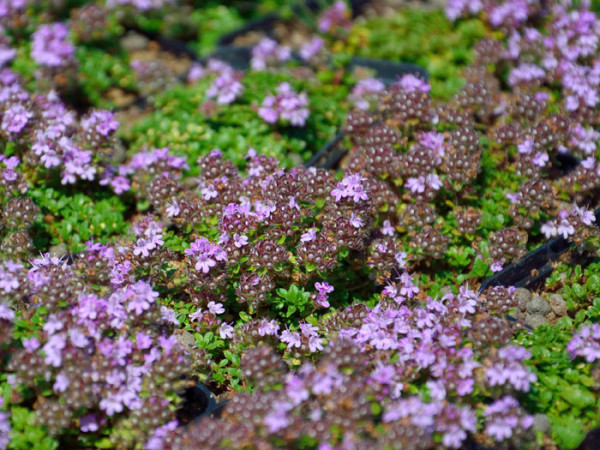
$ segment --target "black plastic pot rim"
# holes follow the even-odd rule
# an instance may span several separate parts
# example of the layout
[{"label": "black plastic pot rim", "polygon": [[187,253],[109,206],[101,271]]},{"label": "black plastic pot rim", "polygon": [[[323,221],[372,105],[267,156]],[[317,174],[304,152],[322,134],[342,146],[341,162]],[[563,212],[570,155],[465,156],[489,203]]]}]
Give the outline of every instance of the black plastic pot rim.
[{"label": "black plastic pot rim", "polygon": [[[564,237],[560,236],[549,240],[536,249],[532,251],[516,262],[509,265],[501,271],[485,280],[481,285],[480,292],[484,292],[487,289],[494,286],[504,286],[527,287],[539,282],[547,277],[553,270],[551,263],[557,260],[560,256],[571,248],[571,244]],[[593,212],[596,218],[596,225],[600,227],[600,207]]]},{"label": "black plastic pot rim", "polygon": [[[280,10],[276,10],[250,21],[245,25],[235,30],[222,35],[216,43],[220,46],[226,46],[232,44],[237,37],[253,31],[261,30],[268,36],[272,36],[272,32],[269,28],[273,23],[282,20],[286,20],[282,16]],[[303,8],[307,8],[313,12],[319,11],[321,7],[321,2],[314,0],[306,0],[303,2],[294,2],[291,6],[292,10],[296,15],[300,13]],[[365,6],[370,3],[370,0],[350,0],[350,6],[353,18],[357,17],[362,11]]]},{"label": "black plastic pot rim", "polygon": [[[182,397],[185,399],[194,395],[205,398],[206,407],[196,415],[186,424],[181,426],[188,426],[191,424],[196,423],[203,418],[215,414],[218,410],[219,414],[227,401],[219,402],[218,403],[213,393],[201,382],[196,382],[193,386],[186,388],[186,394]],[[191,391],[191,393],[187,392]]]}]

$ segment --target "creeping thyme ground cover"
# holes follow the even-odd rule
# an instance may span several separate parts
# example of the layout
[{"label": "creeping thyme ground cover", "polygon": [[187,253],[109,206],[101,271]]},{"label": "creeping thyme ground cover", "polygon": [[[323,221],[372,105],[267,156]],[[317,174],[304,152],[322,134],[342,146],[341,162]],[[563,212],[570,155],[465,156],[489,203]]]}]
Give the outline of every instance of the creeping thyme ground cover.
[{"label": "creeping thyme ground cover", "polygon": [[[0,1],[0,449],[111,448],[296,448],[301,449],[578,448],[590,430],[600,426],[600,342],[599,185],[600,22],[593,1],[449,0],[444,9],[395,8],[382,1],[352,16],[350,3],[323,1],[294,15],[286,4],[274,28],[303,31],[279,40],[281,32],[242,35],[233,45],[250,43],[245,70],[219,58],[218,37],[279,6],[276,2],[201,2],[186,0]],[[550,241],[569,248],[552,265],[553,272],[538,284],[479,287],[491,276],[513,270],[513,263]],[[353,56],[417,63],[428,70],[429,79],[406,73],[386,85],[368,68],[347,68]],[[186,388],[201,381],[221,403],[217,413],[189,421],[203,411],[183,411]],[[333,150],[344,154],[332,168],[305,164],[334,136],[341,136]]]}]

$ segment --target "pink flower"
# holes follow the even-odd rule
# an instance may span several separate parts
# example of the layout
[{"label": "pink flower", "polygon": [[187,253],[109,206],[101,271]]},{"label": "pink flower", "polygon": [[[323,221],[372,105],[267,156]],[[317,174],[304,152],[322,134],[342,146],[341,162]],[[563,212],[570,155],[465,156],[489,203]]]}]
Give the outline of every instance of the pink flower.
[{"label": "pink flower", "polygon": [[233,237],[234,241],[234,245],[238,248],[240,248],[248,244],[248,237],[245,235],[240,235],[236,232]]},{"label": "pink flower", "polygon": [[301,340],[299,332],[293,331],[293,332],[287,329],[281,333],[280,339],[282,343],[283,342],[287,344],[287,348],[290,349],[296,347],[300,348],[301,344]]},{"label": "pink flower", "polygon": [[260,336],[266,336],[264,335],[272,336],[276,336],[279,330],[280,326],[274,319],[269,321],[266,319],[262,319],[259,326],[258,331]]},{"label": "pink flower", "polygon": [[385,220],[381,229],[383,235],[392,236],[394,236],[395,232],[395,230],[394,228],[389,220]]},{"label": "pink flower", "polygon": [[234,331],[234,327],[226,323],[222,323],[219,330],[219,334],[222,339],[229,339],[233,337]]},{"label": "pink flower", "polygon": [[225,312],[225,308],[224,307],[221,303],[217,303],[213,301],[210,301],[207,306],[210,313],[217,315],[223,314]]},{"label": "pink flower", "polygon": [[310,228],[307,232],[303,233],[300,238],[301,242],[307,242],[314,241],[317,237],[316,229],[314,228]]}]

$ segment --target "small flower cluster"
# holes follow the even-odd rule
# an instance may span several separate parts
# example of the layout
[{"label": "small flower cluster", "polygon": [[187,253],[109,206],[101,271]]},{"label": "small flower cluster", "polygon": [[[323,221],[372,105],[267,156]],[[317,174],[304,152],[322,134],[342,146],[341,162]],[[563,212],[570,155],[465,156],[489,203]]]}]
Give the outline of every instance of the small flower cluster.
[{"label": "small flower cluster", "polygon": [[205,67],[198,63],[194,63],[188,72],[187,79],[188,83],[195,83],[199,80],[212,75],[216,77],[204,94],[210,99],[216,99],[217,104],[222,105],[227,105],[232,103],[244,92],[243,77],[243,73],[234,71],[232,67],[225,63],[219,60],[210,58]]},{"label": "small flower cluster", "polygon": [[68,30],[67,26],[61,23],[52,23],[54,24],[41,25],[35,32],[32,37],[32,43],[31,56],[35,62],[42,66],[53,68],[60,67],[74,63],[74,54],[75,48],[73,44],[67,40]]},{"label": "small flower cluster", "polygon": [[252,48],[250,65],[253,70],[265,70],[268,66],[281,64],[289,60],[291,56],[291,50],[289,47],[280,45],[272,39],[268,38],[263,38],[257,45]]},{"label": "small flower cluster", "polygon": [[299,93],[295,92],[289,83],[282,83],[276,88],[277,95],[268,95],[263,101],[258,111],[258,115],[266,122],[270,124],[274,124],[278,122],[288,123],[294,126],[304,126],[310,114],[308,107],[308,98],[305,92]]},{"label": "small flower cluster", "polygon": [[324,11],[319,19],[318,28],[321,33],[331,33],[335,32],[339,29],[348,29],[351,24],[350,12],[345,1],[341,0],[337,0],[331,7]]},{"label": "small flower cluster", "polygon": [[483,414],[486,419],[485,431],[490,437],[494,438],[498,443],[515,436],[521,435],[533,425],[533,417],[524,414],[516,399],[510,396],[506,396],[489,405]]},{"label": "small flower cluster", "polygon": [[572,358],[579,357],[583,358],[589,363],[600,360],[600,324],[594,324],[594,325],[582,327],[580,331],[574,335],[571,341],[567,346],[567,350]]},{"label": "small flower cluster", "polygon": [[[131,439],[145,441],[156,427],[172,419],[167,394],[177,390],[177,381],[186,370],[186,357],[172,333],[172,326],[178,323],[173,312],[157,302],[158,295],[146,281],[135,281],[117,276],[123,265],[113,248],[95,243],[88,243],[89,252],[83,255],[80,263],[70,267],[65,261],[46,254],[32,261],[30,270],[26,271],[24,266],[8,262],[1,269],[3,298],[10,298],[14,304],[19,297],[27,299],[25,309],[44,307],[40,317],[43,326],[38,334],[11,342],[7,367],[8,381],[14,390],[20,392],[26,387],[32,390],[38,406],[36,412],[38,419],[55,436],[77,427],[84,433],[113,428],[121,420],[133,420],[139,432]],[[100,268],[114,275],[98,279],[91,271],[78,269],[86,266]],[[16,314],[3,304],[0,318],[4,320],[14,318]],[[49,392],[37,382],[44,380],[52,387]],[[90,284],[91,279],[105,288],[99,290]]]},{"label": "small flower cluster", "polygon": [[[276,354],[264,345],[248,350],[242,360],[243,371],[250,381],[259,383],[260,389],[251,394],[237,394],[227,405],[217,429],[215,419],[208,418],[188,430],[174,430],[160,436],[162,444],[193,447],[209,441],[215,446],[258,447],[283,440],[290,443],[309,435],[324,448],[346,445],[384,447],[392,442],[415,448],[429,448],[437,438],[447,448],[459,448],[469,436],[481,429],[494,441],[520,445],[531,439],[532,416],[526,415],[510,392],[516,389],[526,390],[536,377],[521,364],[529,356],[523,348],[510,346],[489,348],[486,343],[471,341],[460,332],[461,327],[474,328],[484,310],[479,303],[477,295],[464,286],[458,295],[448,294],[441,300],[428,298],[425,306],[419,306],[411,296],[405,298],[408,303],[385,302],[392,290],[380,297],[378,305],[367,312],[358,324],[349,326],[340,321],[327,346],[322,346],[322,355],[317,363],[304,363],[296,370],[286,374]],[[478,425],[477,410],[468,400],[476,379],[494,369],[499,374],[499,364],[509,364],[501,369],[508,377],[491,379],[489,387],[500,388],[499,395],[480,407],[482,420]],[[303,324],[300,332],[283,331],[280,339],[290,347],[301,347],[303,338],[315,335],[315,326]],[[427,372],[429,400],[408,393],[408,384],[417,382]],[[371,408],[373,400],[381,403],[383,420],[379,427],[372,427],[376,418]],[[243,427],[244,433],[231,433],[232,427]],[[207,436],[205,429],[211,429],[212,437]],[[272,334],[265,328],[261,336]],[[332,433],[336,427],[341,433]],[[374,431],[362,433],[367,428]]]},{"label": "small flower cluster", "polygon": [[594,212],[574,205],[569,209],[561,209],[556,220],[552,220],[545,223],[541,226],[542,233],[548,238],[559,236],[567,239],[577,232],[581,232],[582,228],[587,227],[591,228],[596,220]]},{"label": "small flower cluster", "polygon": [[244,88],[242,82],[242,74],[231,70],[222,71],[222,74],[217,77],[206,92],[207,98],[216,98],[217,103],[221,105],[225,105],[233,103],[241,94]]},{"label": "small flower cluster", "polygon": [[142,12],[154,10],[159,10],[170,4],[175,4],[178,0],[108,0],[106,4],[107,7],[112,8],[127,6],[135,9]]},{"label": "small flower cluster", "polygon": [[306,62],[311,62],[315,61],[319,59],[319,54],[323,52],[325,41],[319,37],[315,37],[310,40],[302,45],[298,51],[301,58]]},{"label": "small flower cluster", "polygon": [[362,110],[368,110],[376,98],[378,94],[384,90],[385,86],[383,82],[375,78],[365,78],[367,79],[360,80],[354,87],[349,97],[357,109]]},{"label": "small flower cluster", "polygon": [[114,150],[113,141],[118,125],[114,113],[103,110],[92,110],[78,122],[73,111],[68,110],[53,91],[47,95],[30,94],[23,90],[16,77],[7,77],[13,73],[7,72],[6,80],[11,80],[7,85],[0,87],[0,96],[5,98],[1,111],[0,133],[4,138],[17,144],[18,159],[12,158],[5,161],[8,170],[4,172],[4,180],[17,182],[18,176],[13,169],[20,162],[39,171],[45,169],[49,171],[60,170],[61,184],[73,184],[80,180],[92,180],[111,172],[110,158]]}]

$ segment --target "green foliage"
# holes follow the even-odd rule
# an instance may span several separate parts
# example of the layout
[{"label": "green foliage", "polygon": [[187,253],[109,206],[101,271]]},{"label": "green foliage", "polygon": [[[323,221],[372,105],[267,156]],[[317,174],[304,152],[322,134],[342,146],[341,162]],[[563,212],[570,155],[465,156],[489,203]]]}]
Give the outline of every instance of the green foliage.
[{"label": "green foliage", "polygon": [[[131,149],[169,147],[175,153],[188,158],[188,162],[193,163],[202,155],[215,148],[222,150],[224,157],[233,161],[241,168],[244,164],[244,156],[251,146],[260,153],[280,158],[289,166],[300,163],[308,158],[335,135],[344,117],[348,107],[344,101],[348,93],[347,85],[315,84],[309,81],[298,80],[289,75],[269,72],[249,72],[244,77],[244,94],[232,105],[216,106],[208,112],[203,112],[199,109],[208,100],[204,94],[212,82],[213,78],[201,80],[192,86],[178,85],[158,95],[154,101],[155,111],[123,132],[122,137],[129,142]],[[298,91],[306,91],[310,100],[310,115],[304,127],[269,125],[258,116],[257,109],[265,97],[274,91],[277,85],[284,81],[288,82]]]},{"label": "green foliage", "polygon": [[472,47],[486,32],[482,22],[476,19],[464,20],[455,25],[448,21],[441,10],[404,9],[393,15],[371,18],[359,25],[355,25],[351,32],[346,50],[353,54],[396,61],[417,63],[426,68],[430,74],[433,96],[446,99],[459,90],[463,83],[459,73],[472,59]]},{"label": "green foliage", "polygon": [[113,100],[107,95],[111,89],[118,89],[135,92],[135,80],[134,75],[127,61],[127,56],[124,54],[112,54],[97,48],[82,46],[78,46],[76,53],[76,57],[79,63],[79,81],[86,96],[93,105],[104,108],[109,108],[115,106]]},{"label": "green foliage", "polygon": [[36,415],[34,411],[24,407],[14,406],[10,409],[11,417],[11,423],[12,429],[10,434],[11,440],[8,448],[16,450],[53,450],[58,448],[59,444],[56,440],[49,436],[43,426],[36,425]]},{"label": "green foliage", "polygon": [[[593,390],[595,386],[594,376],[590,374],[592,366],[578,359],[572,360],[566,350],[574,332],[586,323],[600,321],[600,300],[597,296],[600,291],[600,282],[597,274],[600,264],[596,262],[584,269],[580,265],[569,267],[562,263],[547,281],[547,286],[552,287],[563,286],[560,293],[567,302],[569,310],[579,310],[573,317],[564,317],[551,327],[546,325],[536,328],[532,333],[522,332],[517,339],[518,343],[525,346],[532,353],[533,369],[538,378],[531,391],[524,397],[530,410],[547,414],[552,424],[552,434],[561,448],[574,449],[580,444],[589,430],[600,424],[600,400]],[[587,280],[580,283],[575,280]]]},{"label": "green foliage", "polygon": [[90,196],[79,193],[72,195],[50,188],[38,188],[30,190],[31,196],[47,216],[44,222],[44,228],[51,237],[51,244],[65,243],[69,251],[76,252],[81,251],[85,246],[84,242],[92,238],[102,241],[106,241],[108,237],[114,234],[124,232],[128,226],[124,219],[126,207],[121,198],[99,191]]},{"label": "green foliage", "polygon": [[202,9],[197,9],[192,12],[190,19],[197,27],[198,31],[198,37],[195,46],[199,54],[206,54],[212,51],[217,45],[217,41],[223,34],[232,31],[244,24],[237,9],[227,7],[221,4],[212,6],[208,6]]},{"label": "green foliage", "polygon": [[294,315],[297,314],[304,318],[305,314],[314,307],[310,298],[310,293],[305,291],[304,289],[293,284],[287,289],[281,288],[277,290],[278,297],[274,297],[272,300],[273,304],[275,310],[282,310],[284,317],[289,318]]}]

